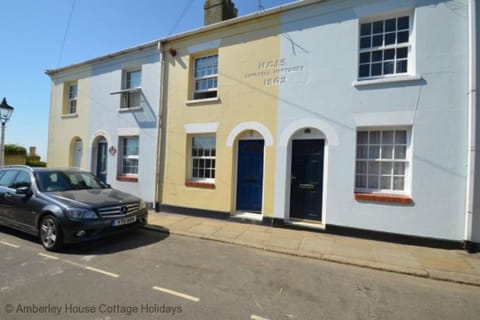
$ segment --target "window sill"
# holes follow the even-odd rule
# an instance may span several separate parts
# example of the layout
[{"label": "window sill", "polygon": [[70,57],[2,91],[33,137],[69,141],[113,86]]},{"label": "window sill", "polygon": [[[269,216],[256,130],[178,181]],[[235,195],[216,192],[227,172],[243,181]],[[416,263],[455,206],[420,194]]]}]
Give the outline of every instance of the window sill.
[{"label": "window sill", "polygon": [[187,187],[191,187],[207,189],[215,189],[215,183],[213,182],[208,182],[194,181],[188,180],[184,183]]},{"label": "window sill", "polygon": [[214,98],[199,99],[191,100],[187,100],[185,103],[187,106],[205,104],[212,103],[216,103],[220,102],[220,98],[218,96]]},{"label": "window sill", "polygon": [[132,88],[124,89],[117,91],[110,92],[110,95],[114,95],[118,94],[129,93],[141,92],[142,90],[142,88],[140,87],[135,87],[137,88]]},{"label": "window sill", "polygon": [[135,107],[127,108],[129,107],[121,108],[117,111],[120,113],[125,113],[130,112],[139,111],[143,109],[140,105],[139,107]]},{"label": "window sill", "polygon": [[389,203],[406,205],[410,205],[414,202],[413,201],[409,196],[398,195],[386,194],[384,194],[362,193],[355,193],[354,196],[355,196],[355,200],[360,201],[378,202],[383,203]]},{"label": "window sill", "polygon": [[393,83],[410,82],[418,81],[423,80],[423,77],[419,75],[405,75],[401,76],[395,76],[376,79],[357,80],[353,82],[353,86],[355,87],[359,87],[372,85],[385,84]]},{"label": "window sill", "polygon": [[138,177],[134,176],[118,176],[116,177],[117,181],[128,182],[138,182]]},{"label": "window sill", "polygon": [[62,114],[61,118],[64,119],[78,118],[78,114],[76,113],[72,113],[74,114]]}]

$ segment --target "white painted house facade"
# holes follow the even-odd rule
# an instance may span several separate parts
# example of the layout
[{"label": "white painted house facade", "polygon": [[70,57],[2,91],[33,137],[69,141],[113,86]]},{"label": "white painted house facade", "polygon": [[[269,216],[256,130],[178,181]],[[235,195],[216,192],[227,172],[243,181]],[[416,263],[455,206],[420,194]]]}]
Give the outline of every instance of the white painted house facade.
[{"label": "white painted house facade", "polygon": [[336,226],[439,239],[480,243],[479,162],[474,142],[480,131],[471,125],[478,119],[476,83],[479,35],[476,1],[409,0],[405,1],[305,1],[313,4],[285,11],[282,15],[282,41],[280,59],[290,66],[300,66],[300,72],[287,73],[279,86],[275,203],[275,218],[289,220],[290,202],[293,198],[295,149],[297,141],[314,140],[323,155],[323,171],[320,177],[323,194],[318,208],[320,220],[327,226]]}]

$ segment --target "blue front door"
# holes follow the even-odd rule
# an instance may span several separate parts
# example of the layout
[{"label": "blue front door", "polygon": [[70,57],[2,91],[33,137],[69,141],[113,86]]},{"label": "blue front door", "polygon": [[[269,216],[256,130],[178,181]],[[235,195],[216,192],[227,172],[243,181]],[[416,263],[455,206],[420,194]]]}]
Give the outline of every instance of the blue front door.
[{"label": "blue front door", "polygon": [[323,180],[324,144],[324,140],[293,140],[292,145],[291,189],[290,206],[290,217],[294,219],[322,221],[322,215]]},{"label": "blue front door", "polygon": [[102,181],[106,183],[107,181],[107,142],[105,141],[101,141],[98,143],[97,152],[97,170],[96,174],[98,178]]},{"label": "blue front door", "polygon": [[262,206],[263,173],[264,144],[264,140],[240,140],[238,148],[238,160],[237,183],[237,203],[236,201],[237,210],[255,212],[261,212]]}]

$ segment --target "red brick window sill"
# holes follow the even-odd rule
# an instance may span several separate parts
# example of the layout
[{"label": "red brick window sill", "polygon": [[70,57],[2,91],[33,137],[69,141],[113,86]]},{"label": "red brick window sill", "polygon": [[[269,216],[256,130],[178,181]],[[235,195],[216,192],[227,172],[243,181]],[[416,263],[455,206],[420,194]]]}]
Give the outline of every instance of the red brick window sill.
[{"label": "red brick window sill", "polygon": [[379,194],[363,193],[355,193],[355,199],[359,201],[381,202],[382,203],[392,203],[396,204],[409,205],[413,203],[413,200],[409,197],[407,196],[397,195]]},{"label": "red brick window sill", "polygon": [[206,182],[192,181],[188,181],[188,179],[185,183],[186,186],[189,187],[193,187],[207,189],[215,189],[215,183],[211,182]]},{"label": "red brick window sill", "polygon": [[118,176],[116,177],[117,181],[128,182],[138,182],[138,177],[130,176]]}]

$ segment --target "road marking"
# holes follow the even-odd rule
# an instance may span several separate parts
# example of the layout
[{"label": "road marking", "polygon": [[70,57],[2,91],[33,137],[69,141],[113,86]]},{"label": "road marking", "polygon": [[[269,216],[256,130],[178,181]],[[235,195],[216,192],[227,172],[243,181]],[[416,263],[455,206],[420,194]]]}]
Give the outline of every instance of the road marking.
[{"label": "road marking", "polygon": [[85,269],[91,271],[106,275],[114,278],[118,278],[121,277],[117,274],[109,272],[99,269],[93,267],[85,266],[84,267]]},{"label": "road marking", "polygon": [[249,319],[254,320],[270,320],[266,318],[265,318],[255,315],[251,315],[251,318]]},{"label": "road marking", "polygon": [[55,260],[59,260],[59,258],[54,256],[42,253],[36,253],[40,256],[50,259]]},{"label": "road marking", "polygon": [[103,270],[96,268],[88,266],[78,263],[72,261],[67,259],[63,260],[61,260],[62,262],[87,270],[109,276],[115,278],[119,278],[120,276],[120,275]]},{"label": "road marking", "polygon": [[19,248],[21,247],[15,244],[10,243],[6,241],[1,240],[0,243],[7,246],[14,248]]},{"label": "road marking", "polygon": [[155,286],[152,289],[163,292],[169,294],[179,297],[195,302],[199,302],[200,300],[199,298],[195,297],[185,294],[175,291],[168,289]]}]

